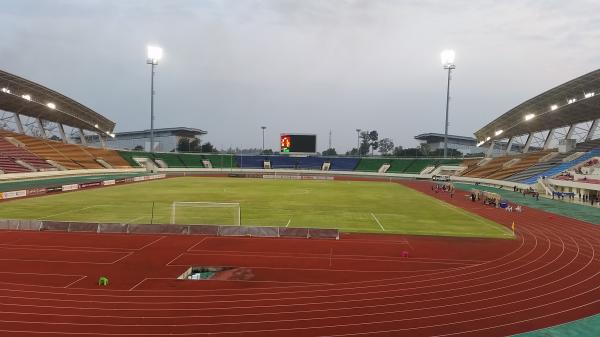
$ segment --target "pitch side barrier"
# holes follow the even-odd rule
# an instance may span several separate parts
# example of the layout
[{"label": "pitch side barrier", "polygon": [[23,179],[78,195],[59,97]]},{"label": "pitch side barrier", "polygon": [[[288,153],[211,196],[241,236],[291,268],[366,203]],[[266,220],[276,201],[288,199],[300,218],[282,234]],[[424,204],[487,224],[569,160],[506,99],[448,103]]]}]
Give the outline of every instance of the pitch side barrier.
[{"label": "pitch side barrier", "polygon": [[9,199],[29,197],[73,191],[91,188],[104,187],[128,183],[140,182],[166,178],[166,174],[152,174],[154,175],[149,175],[129,177],[115,179],[92,181],[83,183],[59,185],[26,189],[13,191],[0,192],[0,201]]},{"label": "pitch side barrier", "polygon": [[338,240],[341,237],[338,229],[301,228],[277,227],[206,225],[149,224],[92,223],[51,221],[33,220],[22,220],[0,219],[0,229],[5,230],[68,232],[107,233],[150,234],[193,235],[234,236],[285,238],[332,239]]}]

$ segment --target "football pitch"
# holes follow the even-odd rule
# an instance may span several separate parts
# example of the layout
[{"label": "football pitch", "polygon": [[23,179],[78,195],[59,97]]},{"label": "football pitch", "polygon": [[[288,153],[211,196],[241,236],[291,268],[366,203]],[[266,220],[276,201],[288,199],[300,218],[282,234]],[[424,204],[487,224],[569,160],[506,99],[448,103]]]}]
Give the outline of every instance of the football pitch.
[{"label": "football pitch", "polygon": [[504,238],[513,238],[512,233],[506,227],[396,183],[348,181],[306,180],[275,180],[265,179],[181,177],[25,199],[0,203],[0,218],[89,222],[134,223],[144,224],[153,223],[205,224],[235,225],[238,211],[236,207],[189,206],[177,207],[173,218],[173,202],[198,202],[239,203],[241,225],[260,226],[337,228],[347,232],[399,233],[406,234]]}]

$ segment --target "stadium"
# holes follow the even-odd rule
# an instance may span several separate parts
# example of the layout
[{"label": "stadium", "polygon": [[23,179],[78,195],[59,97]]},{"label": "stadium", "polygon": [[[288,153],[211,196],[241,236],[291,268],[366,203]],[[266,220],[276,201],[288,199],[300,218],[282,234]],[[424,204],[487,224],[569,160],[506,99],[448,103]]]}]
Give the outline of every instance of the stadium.
[{"label": "stadium", "polygon": [[[0,205],[2,333],[11,336],[165,336],[370,336],[503,336],[510,335],[539,336],[568,329],[588,336],[597,333],[600,294],[598,260],[600,214],[598,207],[600,143],[595,134],[600,116],[600,69],[547,91],[515,107],[475,132],[480,147],[487,145],[491,155],[496,143],[508,144],[501,155],[472,158],[412,158],[320,156],[293,134],[282,135],[282,151],[298,155],[241,155],[113,150],[105,146],[112,137],[115,123],[72,99],[36,83],[4,71],[0,75],[0,108],[16,127],[0,131],[0,159],[2,199]],[[91,134],[97,139],[97,148],[85,143]],[[52,127],[59,137],[48,137]]]},{"label": "stadium", "polygon": [[597,45],[599,4],[517,1],[462,2],[361,0],[59,1],[18,1],[3,2],[0,24],[0,336],[21,337],[191,337],[421,337],[444,336],[475,337],[600,337],[600,182],[600,74]]}]

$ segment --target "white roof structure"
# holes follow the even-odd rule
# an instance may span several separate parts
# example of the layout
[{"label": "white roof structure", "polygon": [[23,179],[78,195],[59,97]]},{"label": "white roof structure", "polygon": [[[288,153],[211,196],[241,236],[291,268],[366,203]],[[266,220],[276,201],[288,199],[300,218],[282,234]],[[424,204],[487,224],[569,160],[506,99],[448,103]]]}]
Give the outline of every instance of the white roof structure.
[{"label": "white roof structure", "polygon": [[480,145],[493,141],[504,139],[566,127],[572,127],[578,123],[590,122],[594,129],[598,123],[593,123],[600,118],[600,69],[598,69],[560,85],[522,103],[505,113],[474,133]]}]

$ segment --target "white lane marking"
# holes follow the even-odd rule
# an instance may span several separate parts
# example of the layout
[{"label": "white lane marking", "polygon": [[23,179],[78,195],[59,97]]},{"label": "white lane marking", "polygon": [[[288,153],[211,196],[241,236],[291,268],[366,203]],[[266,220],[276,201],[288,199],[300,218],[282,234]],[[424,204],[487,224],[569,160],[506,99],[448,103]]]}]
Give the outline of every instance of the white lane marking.
[{"label": "white lane marking", "polygon": [[385,231],[385,229],[377,218],[373,213],[370,213],[373,219],[375,220],[382,230],[383,231]]},{"label": "white lane marking", "polygon": [[287,223],[285,227],[288,227],[289,226],[291,222],[291,218],[290,218]]}]

